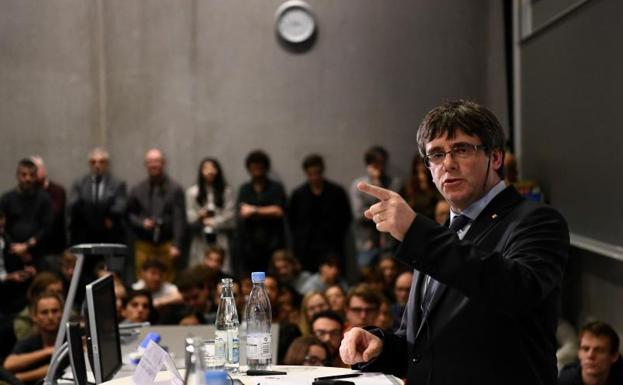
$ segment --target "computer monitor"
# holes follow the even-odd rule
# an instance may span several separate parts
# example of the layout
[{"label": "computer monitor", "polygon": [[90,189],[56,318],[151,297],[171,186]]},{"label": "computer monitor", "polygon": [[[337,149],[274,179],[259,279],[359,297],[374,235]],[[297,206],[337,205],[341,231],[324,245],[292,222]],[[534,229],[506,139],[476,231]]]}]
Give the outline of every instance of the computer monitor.
[{"label": "computer monitor", "polygon": [[112,275],[107,275],[91,283],[86,286],[86,297],[87,309],[85,323],[89,340],[87,344],[90,362],[96,385],[111,379],[120,368],[122,364],[122,360],[114,287],[114,281]]}]

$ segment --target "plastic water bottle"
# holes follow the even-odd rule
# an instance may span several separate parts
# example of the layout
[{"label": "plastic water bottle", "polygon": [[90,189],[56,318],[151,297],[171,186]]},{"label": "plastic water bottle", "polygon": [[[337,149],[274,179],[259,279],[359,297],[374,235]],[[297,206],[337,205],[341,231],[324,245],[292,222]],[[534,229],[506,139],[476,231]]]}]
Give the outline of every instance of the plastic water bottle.
[{"label": "plastic water bottle", "polygon": [[250,370],[267,369],[272,363],[271,344],[271,325],[272,317],[270,301],[264,287],[265,276],[265,272],[252,272],[252,278],[253,286],[245,310],[245,318],[247,325],[246,339],[247,353],[247,363]]},{"label": "plastic water bottle", "polygon": [[227,370],[231,372],[237,372],[239,369],[240,353],[239,327],[239,321],[235,302],[232,289],[233,283],[232,278],[222,278],[222,289],[215,324],[215,344],[217,357],[221,357]]}]

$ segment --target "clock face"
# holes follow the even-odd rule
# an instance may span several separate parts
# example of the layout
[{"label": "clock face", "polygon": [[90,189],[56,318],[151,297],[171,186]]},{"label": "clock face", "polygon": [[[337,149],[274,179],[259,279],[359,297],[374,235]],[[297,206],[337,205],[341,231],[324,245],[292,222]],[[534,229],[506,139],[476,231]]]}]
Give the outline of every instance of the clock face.
[{"label": "clock face", "polygon": [[304,8],[295,6],[285,9],[278,19],[277,26],[278,31],[281,37],[287,41],[293,43],[301,43],[309,39],[313,35],[315,28],[315,21],[312,15]]}]

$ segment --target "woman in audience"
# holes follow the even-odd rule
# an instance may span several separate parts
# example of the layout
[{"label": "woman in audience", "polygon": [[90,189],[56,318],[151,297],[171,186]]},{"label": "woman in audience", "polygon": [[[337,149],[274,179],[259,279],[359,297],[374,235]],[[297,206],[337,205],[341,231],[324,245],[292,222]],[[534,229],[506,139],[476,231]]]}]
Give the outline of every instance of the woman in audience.
[{"label": "woman in audience", "polygon": [[384,330],[392,331],[393,325],[393,317],[391,311],[391,305],[388,299],[384,296],[380,306],[378,314],[373,325]]},{"label": "woman in audience", "polygon": [[326,366],[329,354],[326,346],[318,339],[314,336],[303,336],[295,339],[290,346],[285,356],[284,361],[284,365],[322,366]]},{"label": "woman in audience", "polygon": [[346,298],[346,294],[342,287],[338,284],[330,286],[324,291],[324,293],[329,303],[330,310],[334,311],[343,317],[345,316]]},{"label": "woman in audience", "polygon": [[[199,165],[197,183],[186,190],[186,202],[187,218],[193,237],[190,252],[190,267],[202,263],[207,247],[218,245],[224,249],[227,256],[229,249],[229,237],[235,222],[235,204],[233,190],[226,182],[219,162],[214,158],[204,158]],[[231,272],[231,263],[229,259],[224,264],[224,272]]]},{"label": "woman in audience", "polygon": [[439,198],[439,195],[433,183],[429,169],[425,166],[424,162],[420,156],[418,154],[413,158],[410,177],[402,190],[401,194],[414,211],[421,213],[432,219],[434,218],[434,212],[436,203]]},{"label": "woman in audience", "polygon": [[311,335],[311,320],[316,313],[322,311],[329,310],[329,302],[323,293],[316,291],[309,291],[303,298],[301,306],[301,320],[299,324],[299,328],[303,336]]}]

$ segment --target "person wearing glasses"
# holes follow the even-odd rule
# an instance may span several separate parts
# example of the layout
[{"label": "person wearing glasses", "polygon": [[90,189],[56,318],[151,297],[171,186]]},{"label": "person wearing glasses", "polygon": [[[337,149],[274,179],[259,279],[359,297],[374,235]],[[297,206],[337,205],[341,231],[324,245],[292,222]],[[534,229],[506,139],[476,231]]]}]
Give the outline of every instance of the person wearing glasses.
[{"label": "person wearing glasses", "polygon": [[328,350],[329,354],[328,361],[332,364],[329,366],[344,367],[344,363],[340,360],[339,353],[339,349],[343,336],[344,322],[341,316],[333,311],[327,310],[315,314],[312,320],[312,334],[317,338],[324,343]]},{"label": "person wearing glasses", "polygon": [[347,330],[354,327],[361,327],[374,324],[379,312],[380,307],[383,300],[382,294],[367,283],[362,283],[350,289],[347,295],[346,308]]},{"label": "person wearing glasses", "polygon": [[290,345],[284,359],[284,365],[320,366],[326,366],[328,355],[327,347],[319,340],[313,336],[302,336],[295,339]]},{"label": "person wearing glasses", "polygon": [[409,384],[556,384],[557,377],[555,332],[558,320],[561,285],[569,247],[569,235],[566,221],[556,210],[543,204],[526,200],[511,186],[507,187],[503,179],[504,135],[497,118],[487,109],[473,102],[459,100],[446,103],[428,112],[419,128],[417,135],[418,148],[432,174],[434,184],[451,206],[449,228],[414,212],[398,194],[392,191],[363,183],[357,187],[379,199],[364,214],[376,223],[377,230],[388,233],[402,242],[394,258],[414,268],[412,287],[400,329],[395,334],[372,328],[354,328],[345,334],[340,350],[342,361],[367,371],[380,371],[407,378]]}]

